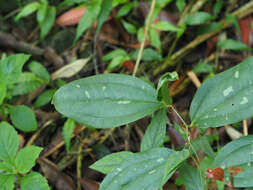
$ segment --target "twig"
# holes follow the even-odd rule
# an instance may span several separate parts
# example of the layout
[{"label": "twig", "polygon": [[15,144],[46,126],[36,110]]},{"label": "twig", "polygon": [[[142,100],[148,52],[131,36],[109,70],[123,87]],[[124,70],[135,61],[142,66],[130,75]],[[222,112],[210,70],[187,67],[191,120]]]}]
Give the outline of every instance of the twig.
[{"label": "twig", "polygon": [[243,132],[244,136],[248,136],[248,129],[247,120],[243,120]]},{"label": "twig", "polygon": [[78,148],[78,152],[77,163],[77,190],[81,190],[81,184],[80,180],[82,177],[82,171],[81,173],[82,167],[82,146],[83,146],[81,142]]},{"label": "twig", "polygon": [[187,74],[190,79],[194,84],[198,89],[201,85],[201,83],[196,74],[192,71],[188,72],[187,73]]},{"label": "twig", "polygon": [[147,19],[147,24],[145,28],[144,33],[143,41],[142,41],[140,49],[138,55],[134,69],[133,76],[136,76],[136,73],[138,69],[140,63],[140,59],[141,60],[144,48],[146,39],[148,34],[148,32],[151,22],[151,20],[155,6],[156,0],[152,0],[150,11]]}]

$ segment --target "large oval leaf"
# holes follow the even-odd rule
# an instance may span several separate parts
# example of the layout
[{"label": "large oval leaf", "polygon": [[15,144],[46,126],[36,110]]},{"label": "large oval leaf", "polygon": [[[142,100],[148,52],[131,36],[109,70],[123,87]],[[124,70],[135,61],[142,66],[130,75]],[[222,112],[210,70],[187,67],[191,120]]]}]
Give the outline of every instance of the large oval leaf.
[{"label": "large oval leaf", "polygon": [[119,126],[127,123],[132,122],[152,113],[162,105],[156,100],[156,93],[155,89],[145,82],[137,78],[126,75],[116,74],[105,74],[103,75],[97,75],[72,82],[61,88],[56,92],[53,101],[57,111],[70,118],[78,122],[98,128],[107,128]]},{"label": "large oval leaf", "polygon": [[253,71],[253,57],[250,57],[242,62],[242,63],[224,72],[217,75],[213,78],[205,82],[198,90],[192,102],[190,110],[190,114],[193,124],[199,127],[205,128],[210,127],[216,127],[240,121],[249,117],[253,115],[253,79],[252,75]]},{"label": "large oval leaf", "polygon": [[249,135],[235,140],[231,142],[224,146],[218,154],[213,164],[213,167],[218,167],[227,168],[231,166],[236,166],[240,165],[245,164],[251,165],[251,162],[253,162],[253,154],[252,150],[253,146],[253,135]]},{"label": "large oval leaf", "polygon": [[178,152],[165,148],[154,148],[147,151],[137,153],[125,159],[120,166],[113,170],[103,181],[100,186],[100,190],[134,190],[138,189],[152,190],[156,190],[162,186],[174,172],[181,163],[189,156],[189,152],[185,150]]}]

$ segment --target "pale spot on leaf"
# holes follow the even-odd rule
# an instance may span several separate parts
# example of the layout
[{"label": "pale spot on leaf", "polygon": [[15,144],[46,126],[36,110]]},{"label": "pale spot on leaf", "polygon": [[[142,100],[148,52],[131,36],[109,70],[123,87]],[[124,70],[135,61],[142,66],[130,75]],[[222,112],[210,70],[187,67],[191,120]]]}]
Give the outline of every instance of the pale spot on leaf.
[{"label": "pale spot on leaf", "polygon": [[132,102],[128,100],[124,100],[126,101],[119,101],[116,103],[121,104],[128,104]]},{"label": "pale spot on leaf", "polygon": [[85,91],[85,94],[88,99],[90,98],[90,95],[88,91]]},{"label": "pale spot on leaf", "polygon": [[234,74],[235,79],[236,78],[239,78],[239,71],[236,71]]},{"label": "pale spot on leaf", "polygon": [[223,95],[226,96],[227,96],[233,91],[233,87],[231,86],[229,87],[223,91]]},{"label": "pale spot on leaf", "polygon": [[245,97],[243,97],[242,102],[241,100],[240,104],[244,104],[248,103],[248,99]]}]

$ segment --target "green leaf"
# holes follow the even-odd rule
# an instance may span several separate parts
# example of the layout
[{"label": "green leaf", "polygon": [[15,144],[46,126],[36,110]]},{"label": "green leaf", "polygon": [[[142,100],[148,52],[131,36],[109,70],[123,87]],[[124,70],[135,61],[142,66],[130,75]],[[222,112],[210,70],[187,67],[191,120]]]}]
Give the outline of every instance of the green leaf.
[{"label": "green leaf", "polygon": [[125,21],[126,20],[121,19],[121,21],[124,27],[128,33],[132,34],[136,34],[137,30],[135,26],[134,25],[130,23]]},{"label": "green leaf", "polygon": [[29,107],[22,105],[18,105],[20,106],[15,106],[11,107],[10,112],[10,116],[11,120],[15,127],[25,132],[29,132],[32,131],[37,130],[37,121],[35,117],[34,112]]},{"label": "green leaf", "polygon": [[138,29],[137,34],[137,38],[140,43],[143,42],[144,38],[144,27],[142,27]]},{"label": "green leaf", "polygon": [[216,15],[219,14],[221,10],[223,5],[223,1],[221,0],[216,0],[216,2],[213,8],[213,12],[215,16]]},{"label": "green leaf", "polygon": [[31,71],[36,75],[47,82],[47,84],[50,80],[50,75],[45,67],[41,64],[35,61],[32,61],[28,66],[28,67],[30,70]]},{"label": "green leaf", "polygon": [[139,189],[152,190],[156,190],[164,184],[168,178],[173,173],[165,173],[165,167],[169,158],[170,158],[174,151],[170,149],[162,148],[155,148],[144,152],[136,153],[123,161],[121,165],[115,169],[108,175],[104,179],[100,186],[100,190],[134,190]]},{"label": "green leaf", "polygon": [[43,21],[45,18],[47,14],[47,10],[48,6],[47,5],[43,5],[38,9],[37,14],[37,19],[38,23],[44,22]]},{"label": "green leaf", "polygon": [[242,168],[243,171],[238,173],[238,174],[233,177],[234,183],[234,187],[240,188],[241,187],[253,187],[252,172],[253,169],[252,166],[247,166],[246,168]]},{"label": "green leaf", "polygon": [[9,163],[13,163],[19,146],[19,138],[17,133],[15,130],[9,123],[5,122],[1,122],[0,125],[0,159]]},{"label": "green leaf", "polygon": [[207,154],[205,155],[207,155],[214,158],[215,156],[215,154],[209,143],[207,136],[200,136],[202,137],[198,137],[198,138],[193,140],[192,145],[193,152],[195,153],[199,150],[201,150]]},{"label": "green leaf", "polygon": [[237,17],[231,14],[227,13],[226,15],[226,19],[230,24],[234,25],[234,26],[236,30],[237,34],[241,36],[241,32],[238,20],[237,21]]},{"label": "green leaf", "polygon": [[[147,61],[160,61],[162,60],[162,56],[159,54],[154,50],[150,48],[147,48],[143,50],[142,59],[140,60]],[[139,53],[139,50],[135,50],[137,51],[133,52],[131,56],[133,60],[136,60]]]},{"label": "green leaf", "polygon": [[186,163],[181,167],[180,168],[180,175],[182,179],[186,189],[189,190],[204,190],[203,185],[204,179],[201,179],[200,171]]},{"label": "green leaf", "polygon": [[6,85],[1,83],[0,81],[0,106],[2,104],[4,99],[5,99],[7,91]]},{"label": "green leaf", "polygon": [[179,11],[182,12],[184,8],[186,3],[185,4],[185,0],[176,0],[176,5]]},{"label": "green leaf", "polygon": [[70,119],[66,119],[68,120],[64,123],[63,129],[63,133],[62,133],[66,148],[66,149],[69,154],[70,148],[70,143],[72,135],[76,126],[74,121]]},{"label": "green leaf", "polygon": [[92,126],[96,128],[109,128],[118,126],[135,121],[152,113],[161,107],[161,105],[156,99],[156,94],[155,89],[145,82],[137,78],[126,75],[118,74],[106,74],[102,75],[97,75],[72,82],[61,88],[55,93],[53,101],[55,107],[60,113],[81,123]]},{"label": "green leaf", "polygon": [[45,91],[40,95],[39,96],[36,100],[34,104],[35,109],[36,108],[41,107],[47,104],[52,100],[53,96],[56,91],[55,89],[50,89]]},{"label": "green leaf", "polygon": [[196,65],[194,66],[193,70],[196,74],[199,73],[209,73],[213,72],[213,67],[209,64],[202,61],[200,62]]},{"label": "green leaf", "polygon": [[108,174],[120,166],[124,160],[129,159],[132,155],[133,157],[134,153],[125,151],[120,152],[114,153],[113,153],[106,156],[96,162],[90,166],[90,168],[98,171],[105,174]]},{"label": "green leaf", "polygon": [[192,125],[195,125],[202,128],[212,127],[216,127],[237,122],[248,118],[253,115],[253,96],[250,95],[253,93],[253,80],[252,76],[253,68],[252,61],[253,63],[253,57],[248,58],[238,65],[226,71],[221,73],[210,79],[204,82],[195,95],[191,104],[190,111],[190,116],[192,121]]},{"label": "green leaf", "polygon": [[14,188],[14,175],[4,174],[0,173],[0,189],[3,190],[13,190]]},{"label": "green leaf", "polygon": [[141,147],[141,152],[154,148],[161,147],[163,144],[164,139],[166,135],[166,111],[163,109],[156,114],[154,116],[151,121],[151,122],[148,127],[142,140]]},{"label": "green leaf", "polygon": [[78,22],[77,32],[74,41],[75,44],[80,37],[93,23],[99,14],[100,13],[101,5],[101,0],[93,0],[88,6],[79,23]]},{"label": "green leaf", "polygon": [[53,26],[54,22],[55,24],[56,12],[56,8],[53,6],[51,6],[47,8],[47,13],[45,17],[42,22],[39,23],[40,27],[40,38],[42,41],[49,32]]},{"label": "green leaf", "polygon": [[213,17],[213,16],[206,12],[197,12],[195,13],[194,13],[190,15],[187,16],[185,20],[185,23],[189,25],[199,25],[204,23],[212,19]]},{"label": "green leaf", "polygon": [[15,164],[19,173],[24,174],[30,171],[31,169],[35,164],[35,162],[43,148],[35,146],[28,146],[23,148],[19,151],[15,160]]},{"label": "green leaf", "polygon": [[213,162],[213,167],[220,167],[224,169],[233,166],[237,166],[243,164],[247,164],[251,162],[253,162],[253,156],[252,152],[253,142],[253,135],[248,135],[250,136],[245,136],[235,140],[225,145],[218,154],[215,159],[214,164]]},{"label": "green leaf", "polygon": [[149,36],[152,47],[153,46],[158,50],[160,51],[161,49],[161,44],[160,37],[159,33],[155,30],[151,28],[150,28],[149,32]]},{"label": "green leaf", "polygon": [[209,24],[204,24],[198,27],[197,32],[196,30],[197,35],[200,35],[212,32],[217,31],[221,29],[221,24],[218,22],[213,22]]},{"label": "green leaf", "polygon": [[249,50],[249,47],[245,44],[239,41],[231,40],[233,39],[229,39],[225,40],[219,40],[217,44],[218,48],[221,48],[227,50],[240,51],[245,50]]},{"label": "green leaf", "polygon": [[21,190],[50,190],[50,188],[47,182],[46,178],[45,178],[40,174],[36,172],[33,172],[21,178],[20,186]]},{"label": "green leaf", "polygon": [[22,71],[23,66],[30,57],[30,55],[22,54],[13,54],[15,55],[11,55],[1,61],[0,68],[0,80],[2,83],[7,85],[12,84],[18,81],[18,79]]},{"label": "green leaf", "polygon": [[15,18],[14,20],[17,21],[21,18],[25,17],[31,14],[37,10],[41,7],[41,4],[37,2],[33,2],[28,4],[19,12],[19,13]]},{"label": "green leaf", "polygon": [[109,72],[116,67],[120,65],[125,61],[129,59],[129,57],[127,56],[117,56],[116,58],[115,56],[107,66],[106,71]]},{"label": "green leaf", "polygon": [[105,0],[107,1],[103,1],[101,6],[101,10],[98,16],[98,23],[96,33],[98,34],[102,26],[106,19],[109,15],[113,7],[113,0]]},{"label": "green leaf", "polygon": [[117,49],[115,50],[114,50],[104,56],[103,55],[102,61],[105,62],[111,60],[116,57],[121,56],[126,56],[127,54],[125,50],[121,49]]},{"label": "green leaf", "polygon": [[163,31],[167,31],[178,32],[178,27],[177,27],[170,23],[165,21],[159,21],[151,25],[153,28]]},{"label": "green leaf", "polygon": [[172,99],[169,93],[168,85],[170,81],[173,81],[178,80],[178,76],[177,72],[168,72],[164,74],[159,80],[157,88],[158,96],[158,100],[162,100],[167,104],[169,105],[172,104]]},{"label": "green leaf", "polygon": [[131,2],[125,4],[118,10],[117,14],[116,18],[117,16],[117,18],[122,17],[126,15],[130,12],[133,7],[133,3]]}]

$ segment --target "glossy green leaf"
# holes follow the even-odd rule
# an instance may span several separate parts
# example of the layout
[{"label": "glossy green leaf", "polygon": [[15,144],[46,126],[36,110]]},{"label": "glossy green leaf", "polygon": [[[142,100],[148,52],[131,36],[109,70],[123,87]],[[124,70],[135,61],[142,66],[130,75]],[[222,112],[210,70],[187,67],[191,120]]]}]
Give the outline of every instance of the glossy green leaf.
[{"label": "glossy green leaf", "polygon": [[197,151],[201,150],[206,153],[206,155],[214,158],[215,156],[215,154],[212,148],[209,143],[207,136],[202,136],[200,137],[199,137],[193,140],[192,145],[192,147],[190,148],[192,148],[194,153],[197,153]]},{"label": "glossy green leaf", "polygon": [[213,68],[210,64],[203,62],[202,62],[198,63],[198,64],[194,66],[193,71],[196,73],[209,73],[213,72]]},{"label": "glossy green leaf", "polygon": [[37,12],[37,19],[38,23],[44,22],[43,21],[45,18],[47,14],[47,11],[48,5],[44,5],[40,6],[40,7]]},{"label": "glossy green leaf", "polygon": [[113,153],[106,156],[96,162],[89,167],[91,168],[105,174],[108,174],[120,166],[124,160],[129,159],[130,157],[134,155],[134,153],[125,151],[120,152],[114,153]]},{"label": "glossy green leaf", "polygon": [[105,0],[107,1],[103,1],[101,6],[101,10],[98,16],[98,23],[96,33],[100,33],[99,32],[103,24],[107,18],[110,14],[111,11],[113,7],[113,0]]},{"label": "glossy green leaf", "polygon": [[213,22],[209,24],[204,24],[198,27],[197,31],[196,32],[197,35],[200,35],[216,31],[220,30],[222,26],[221,27],[221,23],[217,22]]},{"label": "glossy green leaf", "polygon": [[250,117],[253,115],[253,95],[252,97],[253,89],[253,80],[252,76],[253,68],[252,61],[253,63],[253,57],[248,58],[238,65],[226,71],[219,74],[203,83],[201,87],[197,91],[195,95],[191,104],[190,111],[190,116],[192,121],[192,125],[195,125],[202,128],[216,127],[237,122]]},{"label": "glossy green leaf", "polygon": [[4,174],[0,173],[0,189],[3,190],[13,190],[14,188],[14,175]]},{"label": "glossy green leaf", "polygon": [[15,164],[17,169],[19,173],[24,174],[30,171],[31,169],[35,164],[35,162],[43,148],[35,146],[28,146],[23,148],[19,151],[15,160]]},{"label": "glossy green leaf", "polygon": [[19,14],[15,17],[15,21],[17,21],[21,18],[25,17],[31,14],[37,10],[41,7],[41,4],[37,2],[33,2],[28,4],[19,12]]},{"label": "glossy green leaf", "polygon": [[53,96],[56,91],[55,89],[50,89],[45,91],[40,95],[39,96],[36,100],[34,104],[34,107],[37,108],[43,106],[47,104],[52,100]]},{"label": "glossy green leaf", "polygon": [[22,54],[13,54],[15,55],[11,55],[2,60],[1,59],[0,70],[0,81],[4,84],[12,84],[15,82],[17,82],[20,75],[22,71],[23,66],[30,57],[30,55]]},{"label": "glossy green leaf", "polygon": [[[141,60],[146,61],[160,61],[162,60],[162,56],[154,50],[150,48],[145,48],[143,51],[142,57]],[[131,54],[132,59],[135,60],[136,60],[139,53],[139,50],[137,50]]]},{"label": "glossy green leaf", "polygon": [[130,58],[127,56],[117,56],[116,58],[115,56],[107,66],[106,71],[110,72],[110,71],[116,67],[121,65],[124,61],[128,60]]},{"label": "glossy green leaf", "polygon": [[74,44],[81,36],[93,23],[99,14],[100,13],[101,5],[101,0],[93,0],[88,6],[79,23],[78,22],[77,32],[74,40]]},{"label": "glossy green leaf", "polygon": [[53,102],[57,111],[70,118],[78,122],[98,128],[109,128],[118,126],[135,121],[152,113],[161,107],[161,105],[156,99],[156,94],[155,89],[145,82],[137,78],[126,75],[118,74],[105,74],[103,75],[97,75],[72,82],[61,88],[55,93]]},{"label": "glossy green leaf", "polygon": [[226,19],[230,24],[234,25],[235,28],[238,36],[239,34],[241,37],[241,32],[239,24],[238,19],[237,17],[231,14],[227,13],[226,15]]},{"label": "glossy green leaf", "polygon": [[132,24],[128,22],[124,21],[126,20],[121,19],[121,21],[124,27],[127,31],[128,32],[131,34],[135,34],[137,31],[136,27]]},{"label": "glossy green leaf", "polygon": [[220,13],[221,10],[223,5],[223,1],[221,0],[216,0],[216,2],[213,8],[213,12],[215,16],[216,15],[219,13]]},{"label": "glossy green leaf", "polygon": [[103,55],[102,61],[106,62],[107,61],[111,60],[116,57],[121,56],[126,56],[127,54],[125,50],[121,49],[118,49],[114,50],[104,56]]},{"label": "glossy green leaf", "polygon": [[37,130],[37,121],[35,117],[35,115],[31,108],[28,107],[23,105],[18,105],[20,106],[15,106],[11,107],[10,112],[10,116],[11,120],[15,127],[25,132],[29,132],[32,131]]},{"label": "glossy green leaf", "polygon": [[185,164],[181,167],[180,168],[180,175],[183,181],[184,187],[185,185],[186,190],[203,190],[206,189],[202,186],[204,186],[204,179],[201,179],[200,170],[197,169],[193,167],[186,163],[183,163]]},{"label": "glossy green leaf", "polygon": [[165,168],[167,161],[174,151],[170,149],[162,148],[155,148],[144,152],[136,153],[123,161],[121,165],[115,169],[108,175],[104,179],[100,186],[100,190],[134,190],[139,189],[152,190],[156,190],[163,185],[171,174],[172,173],[165,173]]},{"label": "glossy green leaf", "polygon": [[186,3],[185,4],[185,0],[176,0],[176,5],[179,11],[182,12],[184,8]]},{"label": "glossy green leaf", "polygon": [[160,110],[159,112],[155,114],[146,130],[145,134],[142,140],[141,146],[141,150],[142,152],[150,149],[153,148],[161,147],[163,143],[164,139],[166,135],[166,112],[163,108],[163,110]]},{"label": "glossy green leaf", "polygon": [[228,40],[219,40],[217,44],[218,47],[226,50],[232,50],[236,51],[249,50],[249,47],[245,44],[239,41],[237,41],[230,39],[226,39]]},{"label": "glossy green leaf", "polygon": [[30,70],[31,71],[36,75],[47,82],[47,84],[50,80],[50,75],[45,67],[41,64],[35,61],[32,61],[28,66],[28,67]]},{"label": "glossy green leaf", "polygon": [[130,12],[133,7],[133,3],[131,2],[125,4],[118,10],[117,14],[117,18],[122,17],[126,15]]},{"label": "glossy green leaf", "polygon": [[67,152],[69,152],[70,148],[70,144],[71,138],[73,134],[74,130],[76,126],[74,121],[70,119],[66,119],[68,120],[64,123],[63,129],[63,133],[62,133],[66,148]]},{"label": "glossy green leaf", "polygon": [[49,32],[53,26],[54,22],[55,24],[56,12],[56,8],[53,6],[51,6],[47,8],[47,13],[43,21],[39,23],[40,27],[40,38],[42,41]]},{"label": "glossy green leaf", "polygon": [[157,88],[158,96],[158,100],[163,100],[167,105],[172,104],[172,99],[169,93],[169,89],[168,86],[169,82],[173,81],[178,80],[178,76],[177,72],[168,72],[164,74],[159,80]]},{"label": "glossy green leaf", "polygon": [[7,90],[6,85],[0,82],[0,106],[2,104],[4,99],[6,96]]},{"label": "glossy green leaf", "polygon": [[214,164],[213,162],[213,167],[218,167],[227,168],[231,166],[237,166],[243,164],[253,162],[253,156],[252,152],[253,142],[253,135],[249,135],[249,136],[242,137],[231,142],[225,145],[218,154],[215,159]]},{"label": "glossy green leaf", "polygon": [[165,21],[159,21],[151,25],[153,28],[163,31],[169,31],[176,32],[178,31],[178,27],[177,27],[170,23]]},{"label": "glossy green leaf", "polygon": [[189,25],[198,25],[203,24],[208,21],[212,19],[213,17],[213,16],[206,12],[198,12],[194,13],[190,15],[187,16],[185,20],[185,23]]},{"label": "glossy green leaf", "polygon": [[151,28],[150,28],[149,32],[149,36],[152,47],[153,46],[158,50],[160,51],[161,49],[161,42],[159,33],[155,30]]},{"label": "glossy green leaf", "polygon": [[15,157],[19,146],[19,138],[17,133],[13,127],[9,124],[6,122],[1,122],[0,125],[0,160],[7,161],[5,162],[13,163]]},{"label": "glossy green leaf", "polygon": [[253,187],[253,185],[252,174],[253,168],[252,161],[249,165],[248,163],[246,164],[238,166],[242,169],[242,172],[240,172],[236,175],[233,177],[234,183],[234,187],[240,188],[243,187]]},{"label": "glossy green leaf", "polygon": [[0,174],[2,170],[3,171],[6,173],[12,174],[16,173],[16,169],[14,164],[9,162],[4,161],[0,161]]},{"label": "glossy green leaf", "polygon": [[45,177],[44,177],[40,174],[36,172],[33,172],[23,177],[22,178],[20,182],[20,186],[21,190],[50,190],[50,188]]}]

